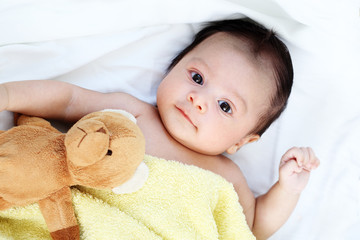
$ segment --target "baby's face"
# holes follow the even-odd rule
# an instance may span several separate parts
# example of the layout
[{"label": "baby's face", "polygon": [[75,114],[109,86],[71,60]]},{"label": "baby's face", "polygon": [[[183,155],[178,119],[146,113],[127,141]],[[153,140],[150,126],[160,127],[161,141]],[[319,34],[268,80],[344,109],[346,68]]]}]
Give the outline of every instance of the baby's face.
[{"label": "baby's face", "polygon": [[260,70],[251,59],[243,46],[239,46],[239,40],[224,33],[217,33],[205,40],[183,58],[169,73],[160,84],[157,95],[157,106],[164,125],[172,137],[185,146],[195,151],[206,154],[213,155],[219,154],[227,150],[235,144],[242,145],[246,143],[247,135],[256,124],[260,114],[269,106],[269,98],[274,88],[271,84],[275,81],[269,79],[269,74],[265,74],[265,70]]}]

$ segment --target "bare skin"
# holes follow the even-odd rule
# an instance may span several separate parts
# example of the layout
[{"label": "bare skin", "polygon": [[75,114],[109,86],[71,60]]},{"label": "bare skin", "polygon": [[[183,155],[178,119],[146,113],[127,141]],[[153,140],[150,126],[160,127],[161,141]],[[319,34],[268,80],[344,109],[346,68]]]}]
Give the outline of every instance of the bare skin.
[{"label": "bare skin", "polygon": [[182,59],[163,80],[159,87],[157,97],[157,107],[153,106],[125,93],[100,93],[58,81],[29,81],[0,84],[0,110],[6,110],[43,117],[74,121],[88,113],[107,108],[123,109],[133,114],[146,139],[146,153],[151,155],[192,165],[217,173],[233,184],[247,220],[248,224],[258,239],[266,239],[281,227],[291,214],[309,178],[310,171],[318,167],[319,163],[311,148],[291,148],[281,159],[279,180],[266,194],[255,199],[239,167],[221,153],[225,151],[231,154],[240,149],[243,145],[259,139],[258,135],[249,133],[256,123],[257,117],[262,110],[267,107],[269,96],[273,90],[266,71],[258,69],[231,37],[225,34],[217,34],[207,39]]}]

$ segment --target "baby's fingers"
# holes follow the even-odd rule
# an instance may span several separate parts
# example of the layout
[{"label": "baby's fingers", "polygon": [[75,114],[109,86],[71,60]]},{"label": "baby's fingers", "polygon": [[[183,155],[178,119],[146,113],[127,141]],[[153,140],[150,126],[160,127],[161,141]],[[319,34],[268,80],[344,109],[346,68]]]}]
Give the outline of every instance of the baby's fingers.
[{"label": "baby's fingers", "polygon": [[295,160],[299,167],[303,168],[310,171],[311,170],[316,169],[319,165],[320,161],[319,160],[315,155],[314,151],[309,147],[294,147],[290,149],[283,155],[283,156],[281,160],[280,166],[284,165],[287,161],[291,160]]},{"label": "baby's fingers", "polygon": [[300,148],[296,147],[293,147],[290,149],[282,156],[280,166],[284,165],[284,164],[290,160],[295,160],[298,164],[300,166],[302,166],[303,159],[302,161],[303,156],[303,152]]},{"label": "baby's fingers", "polygon": [[310,171],[317,168],[319,164],[319,161],[314,152],[312,148],[308,147],[302,147],[300,148],[303,153],[303,156],[302,161],[300,157],[298,161],[299,166],[300,166],[309,171]]},{"label": "baby's fingers", "polygon": [[309,154],[309,162],[308,162],[306,167],[310,170],[314,170],[315,169],[320,165],[320,161],[316,156],[313,150],[311,149],[313,148],[308,148]]}]

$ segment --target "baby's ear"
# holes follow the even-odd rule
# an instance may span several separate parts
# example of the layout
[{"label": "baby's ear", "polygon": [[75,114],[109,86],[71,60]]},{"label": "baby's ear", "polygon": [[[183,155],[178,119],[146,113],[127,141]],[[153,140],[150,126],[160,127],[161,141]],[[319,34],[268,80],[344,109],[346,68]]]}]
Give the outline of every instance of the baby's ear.
[{"label": "baby's ear", "polygon": [[226,150],[227,153],[229,154],[233,154],[237,152],[242,146],[248,143],[250,143],[258,140],[261,137],[257,134],[250,134],[243,138],[238,142],[233,145]]}]

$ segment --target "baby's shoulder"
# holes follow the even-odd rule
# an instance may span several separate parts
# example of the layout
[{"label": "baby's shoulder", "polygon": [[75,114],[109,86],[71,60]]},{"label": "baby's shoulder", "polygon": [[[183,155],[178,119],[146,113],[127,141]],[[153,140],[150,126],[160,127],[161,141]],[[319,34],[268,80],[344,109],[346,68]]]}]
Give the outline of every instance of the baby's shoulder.
[{"label": "baby's shoulder", "polygon": [[234,188],[237,193],[239,198],[239,203],[240,201],[245,213],[248,209],[252,209],[255,203],[255,199],[253,194],[248,185],[245,177],[239,166],[234,162],[230,159],[225,156],[221,155],[217,157],[220,159],[216,162],[221,165],[214,166],[218,168],[214,172],[220,175],[228,181],[233,184]]},{"label": "baby's shoulder", "polygon": [[211,171],[221,176],[228,181],[234,185],[234,187],[239,186],[244,186],[248,187],[244,176],[241,170],[237,164],[230,159],[223,155],[210,156],[204,155],[199,154],[198,156],[193,156],[190,164],[196,165],[201,168]]},{"label": "baby's shoulder", "polygon": [[245,183],[246,185],[246,181],[244,176],[240,168],[235,162],[223,155],[218,155],[217,157],[216,155],[217,161],[211,161],[212,164],[214,164],[213,169],[213,171],[217,171],[219,175],[220,175],[230,182],[234,184],[240,184]]}]

